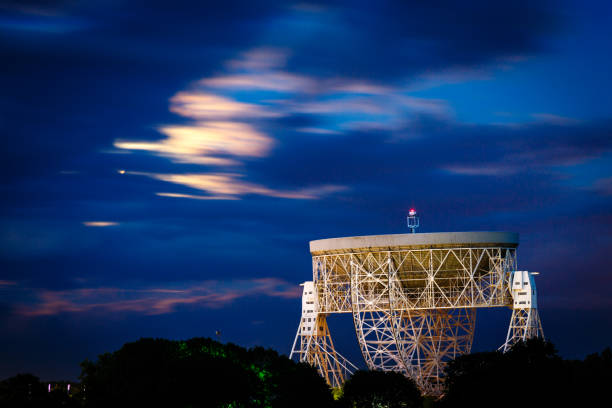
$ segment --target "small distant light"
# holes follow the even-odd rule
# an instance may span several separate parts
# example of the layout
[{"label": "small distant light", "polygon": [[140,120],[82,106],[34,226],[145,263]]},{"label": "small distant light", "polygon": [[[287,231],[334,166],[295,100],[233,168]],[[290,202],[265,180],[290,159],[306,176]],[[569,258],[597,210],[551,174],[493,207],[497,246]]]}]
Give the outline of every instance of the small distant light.
[{"label": "small distant light", "polygon": [[122,169],[117,171],[119,172],[117,173],[121,174],[125,174],[126,172],[126,171]]},{"label": "small distant light", "polygon": [[541,273],[539,272],[530,272],[531,275],[538,275]]},{"label": "small distant light", "polygon": [[411,216],[415,216],[416,214],[416,210],[413,208],[412,207],[409,211],[409,215]]}]

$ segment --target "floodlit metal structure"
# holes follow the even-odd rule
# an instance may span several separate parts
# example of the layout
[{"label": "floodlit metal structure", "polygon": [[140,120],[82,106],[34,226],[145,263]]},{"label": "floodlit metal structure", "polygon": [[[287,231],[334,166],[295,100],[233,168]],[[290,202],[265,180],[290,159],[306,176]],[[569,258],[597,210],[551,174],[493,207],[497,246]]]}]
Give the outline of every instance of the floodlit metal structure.
[{"label": "floodlit metal structure", "polygon": [[518,234],[505,232],[453,232],[449,233],[415,233],[323,239],[310,242],[314,280],[303,283],[302,315],[290,356],[314,365],[331,386],[339,386],[356,367],[335,350],[326,319],[332,313],[347,313],[352,315],[358,342],[368,368],[400,372],[414,379],[425,394],[440,395],[442,388],[444,366],[448,360],[470,352],[473,339],[477,307],[509,307],[513,310],[507,338],[502,347],[504,351],[519,340],[543,335],[537,309],[535,283],[532,273],[516,270]]}]

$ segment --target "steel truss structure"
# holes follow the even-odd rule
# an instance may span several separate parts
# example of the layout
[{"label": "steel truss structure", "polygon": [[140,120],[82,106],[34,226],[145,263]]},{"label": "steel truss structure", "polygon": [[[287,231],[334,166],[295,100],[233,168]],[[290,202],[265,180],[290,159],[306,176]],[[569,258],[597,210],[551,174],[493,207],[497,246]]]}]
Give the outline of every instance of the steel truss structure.
[{"label": "steel truss structure", "polygon": [[318,313],[317,297],[313,288],[313,282],[305,282],[302,299],[302,319],[292,349],[292,356],[296,355],[300,361],[308,363],[318,368],[319,372],[330,386],[337,387],[341,386],[347,377],[358,368],[335,350],[326,319],[326,314]]},{"label": "steel truss structure", "polygon": [[513,309],[506,341],[500,348],[505,352],[514,344],[519,341],[523,341],[529,338],[538,337],[544,337],[543,331],[537,308],[537,292],[533,275],[526,271],[515,271],[512,275],[511,291],[513,299]]},{"label": "steel truss structure", "polygon": [[515,233],[440,233],[436,234],[408,234],[330,239],[311,242],[313,281],[305,282],[302,303],[302,318],[290,356],[314,365],[331,386],[339,386],[356,367],[335,351],[326,319],[331,313],[348,313],[352,315],[358,342],[366,364],[371,369],[397,371],[413,378],[426,395],[439,395],[442,391],[444,366],[448,360],[470,352],[474,334],[476,309],[482,307],[513,307],[513,312],[507,338],[502,348],[506,350],[519,340],[543,335],[537,312],[535,282],[528,272],[516,270],[516,248],[519,240]]}]

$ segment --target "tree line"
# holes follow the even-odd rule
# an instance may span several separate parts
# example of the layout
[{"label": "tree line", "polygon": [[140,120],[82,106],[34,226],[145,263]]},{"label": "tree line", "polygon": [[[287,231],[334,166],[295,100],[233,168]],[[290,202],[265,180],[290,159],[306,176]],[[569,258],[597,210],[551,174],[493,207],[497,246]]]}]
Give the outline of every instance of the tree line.
[{"label": "tree line", "polygon": [[446,370],[444,396],[438,399],[423,397],[413,381],[398,373],[374,371],[358,371],[339,389],[330,389],[314,368],[306,364],[294,362],[272,350],[259,347],[248,349],[229,343],[223,344],[208,338],[195,338],[184,341],[146,338],[127,344],[115,352],[102,354],[94,361],[85,360],[81,365],[80,383],[69,393],[61,387],[52,391],[34,375],[22,374],[0,381],[0,407],[78,407],[91,408],[119,406],[145,407],[286,408],[292,407],[327,408],[358,408],[475,407],[491,407],[596,406],[598,400],[607,396],[607,386],[612,383],[612,353],[610,349],[590,355],[581,361],[561,359],[551,342],[535,339],[515,345],[508,353],[494,352],[476,353],[459,357],[449,363]]}]

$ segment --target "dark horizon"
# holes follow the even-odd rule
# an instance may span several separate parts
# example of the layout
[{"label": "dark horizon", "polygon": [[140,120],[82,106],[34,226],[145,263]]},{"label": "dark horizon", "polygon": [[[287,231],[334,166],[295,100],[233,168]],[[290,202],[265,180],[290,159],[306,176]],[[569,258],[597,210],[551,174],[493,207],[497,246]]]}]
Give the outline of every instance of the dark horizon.
[{"label": "dark horizon", "polygon": [[[420,232],[469,231],[509,231],[519,233],[518,268],[538,272],[539,307],[545,333],[565,358],[582,358],[612,345],[612,277],[607,257],[612,245],[612,107],[611,4],[604,1],[440,2],[436,5],[417,2],[244,2],[78,1],[0,0],[0,130],[3,135],[0,233],[0,379],[28,371],[46,380],[76,379],[80,362],[144,336],[177,339],[212,336],[247,347],[261,345],[288,355],[300,317],[300,283],[312,278],[309,240],[347,236],[405,233],[408,208],[415,207],[421,216]],[[474,351],[494,350],[504,342],[510,310],[478,310]],[[350,316],[329,319],[338,350],[362,366]]]}]

